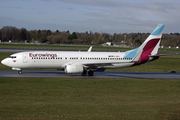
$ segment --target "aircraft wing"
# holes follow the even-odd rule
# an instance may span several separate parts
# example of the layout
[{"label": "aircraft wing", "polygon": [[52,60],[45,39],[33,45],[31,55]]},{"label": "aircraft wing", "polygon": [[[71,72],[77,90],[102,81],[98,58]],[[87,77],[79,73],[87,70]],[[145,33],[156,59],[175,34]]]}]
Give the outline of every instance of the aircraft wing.
[{"label": "aircraft wing", "polygon": [[[113,62],[113,63],[83,63],[84,66],[88,68],[98,68],[98,67],[103,67],[103,66],[114,66],[114,64],[122,64],[127,62]],[[128,63],[128,62],[127,63]]]},{"label": "aircraft wing", "polygon": [[86,66],[84,67],[95,68],[102,66],[113,66],[112,63],[86,63],[82,65]]}]

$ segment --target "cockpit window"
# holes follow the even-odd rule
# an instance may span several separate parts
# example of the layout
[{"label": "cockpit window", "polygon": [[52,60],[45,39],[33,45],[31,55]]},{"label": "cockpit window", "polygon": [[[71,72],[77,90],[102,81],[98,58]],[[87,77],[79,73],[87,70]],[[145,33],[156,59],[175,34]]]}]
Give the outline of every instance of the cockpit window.
[{"label": "cockpit window", "polygon": [[9,56],[9,58],[13,58],[12,59],[16,58],[16,56]]}]

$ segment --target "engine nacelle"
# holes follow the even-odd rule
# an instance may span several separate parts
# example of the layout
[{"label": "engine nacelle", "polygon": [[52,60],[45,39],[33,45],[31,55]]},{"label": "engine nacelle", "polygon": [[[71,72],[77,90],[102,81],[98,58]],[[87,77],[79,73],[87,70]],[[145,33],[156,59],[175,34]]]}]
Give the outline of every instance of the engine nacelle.
[{"label": "engine nacelle", "polygon": [[65,73],[83,73],[84,69],[82,65],[66,65],[65,68]]}]

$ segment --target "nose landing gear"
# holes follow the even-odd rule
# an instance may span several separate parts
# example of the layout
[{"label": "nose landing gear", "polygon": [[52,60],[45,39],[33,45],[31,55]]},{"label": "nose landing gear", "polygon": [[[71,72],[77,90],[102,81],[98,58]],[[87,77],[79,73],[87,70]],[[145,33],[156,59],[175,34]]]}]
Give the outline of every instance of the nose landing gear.
[{"label": "nose landing gear", "polygon": [[19,70],[18,73],[21,74],[22,74],[22,70]]},{"label": "nose landing gear", "polygon": [[22,72],[21,68],[12,68],[12,70],[14,70],[18,71],[19,74],[22,74]]}]

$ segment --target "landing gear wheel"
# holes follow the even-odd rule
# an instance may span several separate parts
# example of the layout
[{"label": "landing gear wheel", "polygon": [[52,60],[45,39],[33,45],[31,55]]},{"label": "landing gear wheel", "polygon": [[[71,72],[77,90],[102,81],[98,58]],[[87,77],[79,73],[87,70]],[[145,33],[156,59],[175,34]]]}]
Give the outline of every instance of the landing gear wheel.
[{"label": "landing gear wheel", "polygon": [[93,71],[89,71],[88,74],[89,76],[93,76],[94,74],[94,72]]},{"label": "landing gear wheel", "polygon": [[18,73],[21,74],[22,74],[22,70],[19,70]]}]

